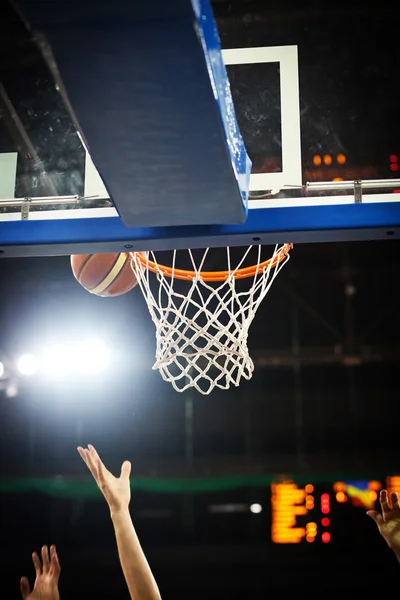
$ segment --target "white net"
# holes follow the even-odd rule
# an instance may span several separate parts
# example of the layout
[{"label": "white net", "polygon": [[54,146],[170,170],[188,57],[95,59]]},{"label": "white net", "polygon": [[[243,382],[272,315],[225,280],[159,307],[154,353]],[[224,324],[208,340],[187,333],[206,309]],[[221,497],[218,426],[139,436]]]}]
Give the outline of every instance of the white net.
[{"label": "white net", "polygon": [[[187,250],[193,270],[189,272],[176,268],[177,251],[173,252],[172,267],[166,267],[159,264],[153,252],[131,254],[131,263],[156,328],[156,361],[152,368],[159,370],[163,379],[171,383],[176,391],[182,392],[191,387],[203,394],[209,394],[214,388],[227,389],[232,385],[238,386],[242,378],[248,379],[252,377],[254,366],[247,347],[248,332],[257,310],[279,272],[289,259],[290,245],[276,246],[272,257],[269,261],[261,262],[261,245],[257,249],[257,264],[249,268],[242,267],[253,246],[248,248],[236,266],[231,265],[231,248],[226,248],[227,272],[214,273],[202,271],[209,249],[205,250],[200,261],[196,263],[193,251]],[[214,278],[220,277],[223,281],[210,281]],[[184,273],[186,280],[181,282]]]}]

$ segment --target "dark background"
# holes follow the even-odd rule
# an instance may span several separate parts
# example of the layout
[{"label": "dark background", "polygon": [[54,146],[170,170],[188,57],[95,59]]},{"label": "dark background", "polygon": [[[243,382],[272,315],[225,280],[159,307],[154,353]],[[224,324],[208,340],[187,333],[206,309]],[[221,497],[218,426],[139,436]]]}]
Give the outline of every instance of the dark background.
[{"label": "dark background", "polygon": [[[78,444],[94,443],[109,468],[117,471],[123,459],[132,459],[134,484],[141,476],[159,483],[158,492],[135,491],[132,502],[133,519],[165,599],[178,597],[263,598],[269,593],[291,591],[300,598],[320,596],[335,592],[343,598],[387,592],[398,582],[398,565],[361,508],[335,503],[332,484],[342,479],[384,479],[399,472],[400,442],[395,427],[400,417],[398,372],[399,360],[399,246],[397,241],[295,246],[289,265],[283,270],[260,309],[250,333],[249,346],[256,370],[252,380],[229,392],[215,392],[206,398],[194,393],[177,395],[152,369],[155,345],[153,326],[139,290],[114,300],[92,297],[73,280],[68,258],[10,259],[0,262],[0,323],[2,360],[12,369],[18,355],[67,332],[72,338],[96,332],[112,345],[117,367],[94,383],[69,381],[51,385],[36,379],[18,379],[19,394],[8,398],[5,384],[0,400],[1,504],[2,598],[17,598],[19,576],[31,572],[30,553],[45,543],[57,543],[63,567],[61,590],[63,598],[128,598],[118,561],[108,510],[101,498],[87,499],[82,491],[88,475],[75,449]],[[353,170],[374,169],[372,177],[391,177],[389,154],[400,153],[398,119],[393,109],[392,79],[399,56],[394,31],[399,14],[383,7],[378,14],[362,9],[347,12],[308,2],[294,7],[253,2],[214,2],[223,47],[299,43],[302,89],[301,93],[303,158],[305,167],[311,170],[314,153],[345,153]],[[332,494],[331,542],[323,545],[319,536],[313,544],[277,545],[271,542],[270,484],[255,479],[259,474],[274,480],[282,475],[316,486],[316,497],[324,491]],[[260,168],[270,156],[279,163],[279,114],[277,120],[257,102],[272,99],[244,76],[232,86],[242,132],[254,162]],[[75,137],[63,152],[76,161],[66,169],[54,151],[70,125],[67,118],[52,142],[37,133],[46,129],[31,116],[31,135],[39,157],[60,194],[79,192],[81,166]],[[211,513],[212,505],[261,503],[263,512]],[[17,183],[23,191],[31,185],[34,159],[24,154]],[[19,147],[2,117],[0,121],[1,152]],[[248,476],[238,489],[210,490],[230,475]],[[16,105],[22,107],[27,88],[16,82],[7,88]],[[183,484],[195,477],[207,483],[204,492],[191,493]],[[75,483],[70,498],[56,492],[56,482]],[[29,52],[38,69],[32,82],[43,81],[43,64]],[[2,81],[12,82],[9,62],[2,60]],[[53,119],[62,110],[58,104],[52,113],[37,109],[37,114]],[[164,483],[178,477],[182,483],[176,492]],[[333,179],[332,171],[314,173],[316,179]],[[367,69],[360,43],[370,47]],[[336,67],[334,79],[326,66],[328,58]],[[318,523],[321,517],[317,501],[313,519]],[[38,479],[50,483],[34,492]],[[341,47],[336,54],[328,33]],[[30,43],[19,33],[20,48]],[[10,478],[22,487],[5,487]],[[48,106],[49,96],[43,95],[41,107]],[[311,50],[314,42],[323,54]],[[40,185],[49,186],[48,175]]]}]

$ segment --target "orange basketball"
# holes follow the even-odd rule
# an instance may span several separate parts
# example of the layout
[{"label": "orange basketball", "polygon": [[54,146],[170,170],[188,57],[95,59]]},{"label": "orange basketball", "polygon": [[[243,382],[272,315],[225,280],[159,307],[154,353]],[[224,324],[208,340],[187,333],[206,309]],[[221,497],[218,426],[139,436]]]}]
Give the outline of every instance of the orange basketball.
[{"label": "orange basketball", "polygon": [[105,297],[120,296],[135,288],[138,282],[130,263],[130,257],[129,253],[95,254],[71,255],[71,265],[73,273],[77,281],[89,292],[96,295]]}]

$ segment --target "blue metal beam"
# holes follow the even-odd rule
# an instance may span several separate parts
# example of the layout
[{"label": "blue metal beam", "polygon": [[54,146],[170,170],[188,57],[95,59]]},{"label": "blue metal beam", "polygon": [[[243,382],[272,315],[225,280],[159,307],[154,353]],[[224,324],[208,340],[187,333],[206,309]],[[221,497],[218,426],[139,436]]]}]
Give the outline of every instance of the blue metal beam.
[{"label": "blue metal beam", "polygon": [[241,225],[141,228],[127,228],[119,217],[103,218],[65,219],[0,222],[0,256],[30,256],[117,252],[136,250],[156,250],[233,246],[242,246],[254,244],[273,244],[283,242],[297,243],[391,239],[398,239],[400,235],[400,202],[378,203],[286,208],[251,209],[245,224]]}]

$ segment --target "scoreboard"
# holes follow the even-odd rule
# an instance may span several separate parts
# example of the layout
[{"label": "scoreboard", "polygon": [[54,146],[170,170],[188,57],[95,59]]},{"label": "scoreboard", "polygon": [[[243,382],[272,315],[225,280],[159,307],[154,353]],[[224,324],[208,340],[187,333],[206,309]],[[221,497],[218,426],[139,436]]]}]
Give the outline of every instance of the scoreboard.
[{"label": "scoreboard", "polygon": [[334,504],[342,504],[349,503],[356,507],[361,507],[368,511],[377,507],[379,490],[385,487],[389,492],[396,491],[400,493],[400,476],[391,476],[386,478],[385,484],[377,480],[363,481],[339,481],[332,484],[330,489],[317,494],[315,487],[311,482],[301,487],[291,480],[277,481],[271,485],[271,504],[272,514],[271,537],[273,543],[280,544],[297,544],[303,541],[311,543],[317,540],[326,544],[331,541],[331,511]]}]

